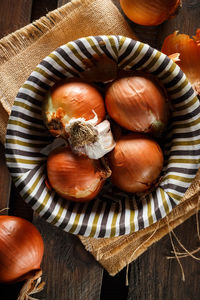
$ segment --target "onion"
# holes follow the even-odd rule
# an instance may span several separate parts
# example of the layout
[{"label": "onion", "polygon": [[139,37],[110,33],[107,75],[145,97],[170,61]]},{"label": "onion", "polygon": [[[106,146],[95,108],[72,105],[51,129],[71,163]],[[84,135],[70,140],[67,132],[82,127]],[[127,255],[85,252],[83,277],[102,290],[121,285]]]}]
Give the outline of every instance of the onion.
[{"label": "onion", "polygon": [[24,219],[18,217],[2,215],[0,217],[0,283],[13,283],[34,277],[35,273],[40,273],[40,266],[43,256],[44,250],[44,246],[42,238],[39,232],[35,226],[31,223]]},{"label": "onion", "polygon": [[65,147],[59,147],[51,152],[47,160],[47,173],[48,179],[50,184],[60,196],[66,199],[81,202],[85,202],[93,199],[100,191],[103,186],[105,179],[110,176],[110,171],[105,166],[101,165],[100,160],[93,160],[87,157],[83,156],[78,156],[73,153],[69,148]]},{"label": "onion", "polygon": [[117,141],[116,146],[112,152],[108,154],[109,165],[112,172],[111,179],[114,185],[118,187],[123,191],[135,193],[147,191],[149,189],[154,185],[159,176],[163,166],[163,155],[162,151],[160,147],[156,142],[145,135],[135,133],[129,134],[122,137]]},{"label": "onion", "polygon": [[181,6],[181,0],[126,0],[120,0],[120,4],[123,11],[128,18],[134,22],[141,25],[148,25],[146,26],[158,25],[165,21],[166,20],[176,15],[179,7]]},{"label": "onion", "polygon": [[175,55],[173,54],[175,53],[179,53],[179,61],[175,61],[180,67],[182,70],[186,75],[193,87],[197,92],[199,95],[200,93],[200,48],[199,44],[200,38],[200,29],[197,29],[196,34],[193,38],[190,38],[189,35],[183,34],[178,34],[178,32],[177,31],[172,34],[171,34],[165,38],[162,48],[162,52],[169,56]]},{"label": "onion", "polygon": [[118,124],[127,129],[136,132],[152,132],[156,134],[160,134],[166,126],[168,119],[168,108],[164,94],[159,86],[150,79],[142,76],[133,76],[129,77],[125,77],[115,81],[111,84],[106,93],[106,106],[108,113]]},{"label": "onion", "polygon": [[74,80],[63,81],[57,84],[51,89],[46,98],[43,107],[44,120],[52,135],[60,136],[68,140],[69,143],[73,152],[81,155],[83,154],[93,159],[99,159],[114,148],[115,144],[110,128],[110,124],[108,120],[103,120],[105,116],[105,112],[104,101],[101,95],[95,87],[88,83],[84,82],[79,79],[72,79]]},{"label": "onion", "polygon": [[80,80],[81,79],[72,79],[58,82],[51,88],[44,101],[43,109],[44,121],[52,135],[57,136],[61,135],[66,136],[65,125],[69,123],[72,118],[83,118],[87,121],[93,119],[96,113],[97,119],[97,124],[103,120],[105,116],[105,110],[103,98],[97,89],[93,85]]}]

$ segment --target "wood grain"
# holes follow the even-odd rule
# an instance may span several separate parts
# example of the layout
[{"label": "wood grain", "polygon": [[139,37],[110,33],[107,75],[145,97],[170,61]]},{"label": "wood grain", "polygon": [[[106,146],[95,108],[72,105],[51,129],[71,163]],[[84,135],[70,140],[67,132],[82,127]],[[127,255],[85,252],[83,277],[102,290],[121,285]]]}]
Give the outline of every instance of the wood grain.
[{"label": "wood grain", "polygon": [[[5,160],[4,148],[2,144],[0,142],[0,210],[9,206],[8,201],[9,203],[10,189],[10,184],[11,180]],[[9,211],[5,210],[0,213],[2,214],[7,214],[8,212]]]},{"label": "wood grain", "polygon": [[186,0],[182,1],[182,7],[179,11],[178,15],[176,17],[169,20],[160,25],[158,29],[157,43],[156,47],[160,50],[165,37],[170,34],[177,30],[181,33],[189,34],[191,37],[195,35],[196,29],[200,27],[200,1],[198,0]]},{"label": "wood grain", "polygon": [[[200,287],[199,283],[200,279],[200,266],[199,262],[189,257],[183,258],[181,260],[186,279],[183,283],[180,267],[175,259],[167,260],[166,256],[171,256],[172,247],[169,236],[167,235],[159,242],[155,244],[146,252],[138,258],[135,262],[131,264],[131,269],[129,281],[129,289],[128,300],[133,300],[137,299],[144,300],[153,300],[157,299],[168,300],[184,300],[199,299],[200,291]],[[199,247],[199,241],[197,235],[195,215],[183,224],[174,230],[175,233],[186,248],[191,251]],[[175,245],[180,252],[184,251],[179,246],[176,241],[174,241]]]},{"label": "wood grain", "polygon": [[34,223],[40,231],[43,237],[45,245],[45,251],[42,265],[43,273],[43,279],[46,283],[45,289],[38,295],[38,299],[44,299],[53,300],[57,299],[62,300],[98,300],[100,297],[102,277],[102,268],[95,260],[89,252],[87,252],[77,237],[71,234],[67,233],[39,218],[35,216]]},{"label": "wood grain", "polygon": [[32,5],[32,0],[16,0],[18,1],[12,0],[1,0],[0,3],[0,38],[20,28],[29,23]]},{"label": "wood grain", "polygon": [[50,0],[52,1],[46,0],[34,0],[32,1],[32,5],[31,22],[32,22],[47,14],[49,12],[53,10],[57,7],[57,0]]}]

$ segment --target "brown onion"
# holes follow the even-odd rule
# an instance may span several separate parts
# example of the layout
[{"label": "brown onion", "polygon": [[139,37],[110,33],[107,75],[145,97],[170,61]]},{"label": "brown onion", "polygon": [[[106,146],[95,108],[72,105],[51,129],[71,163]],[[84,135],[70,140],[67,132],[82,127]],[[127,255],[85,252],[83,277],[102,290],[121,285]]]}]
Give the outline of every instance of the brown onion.
[{"label": "brown onion", "polygon": [[177,11],[181,4],[181,0],[120,0],[120,4],[122,9],[128,18],[134,22],[141,25],[148,25],[146,26],[158,25],[165,21],[166,20],[176,15]]},{"label": "brown onion", "polygon": [[154,185],[159,176],[163,166],[163,154],[161,149],[159,145],[153,140],[143,134],[138,134],[136,133],[123,136],[117,141],[116,146],[112,152],[108,154],[109,164],[112,172],[111,179],[113,183],[122,190],[128,192],[134,193],[147,191],[149,189]]},{"label": "brown onion", "polygon": [[85,156],[79,156],[73,153],[69,148],[65,147],[59,147],[51,152],[47,160],[47,174],[50,184],[59,195],[64,198],[70,200],[81,202],[85,202],[93,199],[100,191],[107,177],[110,176],[110,171],[103,166],[99,160],[94,160],[89,158]]},{"label": "brown onion", "polygon": [[197,92],[199,95],[200,93],[200,44],[199,46],[200,40],[200,29],[197,29],[196,34],[193,38],[190,38],[189,35],[183,34],[179,34],[177,31],[172,34],[171,34],[165,38],[162,48],[162,52],[169,56],[175,55],[173,54],[175,53],[179,53],[179,61],[175,61],[180,67],[182,70],[186,75],[193,87]]},{"label": "brown onion", "polygon": [[71,79],[58,82],[51,88],[47,96],[44,101],[43,110],[44,120],[48,128],[52,135],[57,136],[62,135],[66,135],[65,129],[65,125],[73,118],[77,119],[79,118],[83,118],[87,121],[93,119],[96,115],[98,119],[97,124],[103,120],[105,116],[105,111],[104,102],[103,98],[100,93],[93,85],[80,80],[81,79]]},{"label": "brown onion", "polygon": [[34,275],[40,270],[40,266],[43,256],[44,250],[44,246],[42,238],[39,232],[35,226],[31,223],[24,219],[18,217],[12,216],[1,215],[0,218],[0,282],[5,283],[12,283],[25,280],[35,276]]},{"label": "brown onion", "polygon": [[166,126],[168,119],[168,108],[164,94],[159,86],[150,79],[142,76],[132,76],[130,77],[125,77],[115,81],[111,84],[106,93],[106,106],[108,113],[118,124],[127,129],[136,132],[151,132],[160,134]]}]

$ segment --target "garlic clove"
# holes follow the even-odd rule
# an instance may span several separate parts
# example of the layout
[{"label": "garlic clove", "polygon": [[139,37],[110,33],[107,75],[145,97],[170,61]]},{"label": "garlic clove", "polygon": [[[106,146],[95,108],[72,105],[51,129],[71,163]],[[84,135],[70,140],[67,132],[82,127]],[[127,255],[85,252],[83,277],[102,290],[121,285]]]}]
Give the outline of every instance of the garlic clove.
[{"label": "garlic clove", "polygon": [[199,81],[200,75],[200,29],[197,29],[196,34],[192,39],[188,35],[184,34],[180,34],[176,31],[165,38],[161,51],[167,55],[169,56],[170,55],[174,53],[178,53],[180,54],[179,59],[180,57],[180,60],[176,62],[185,74],[195,90],[196,90],[199,95],[200,93],[200,79]]},{"label": "garlic clove", "polygon": [[110,126],[110,121],[106,120],[96,125],[97,122],[96,117],[96,113],[94,119],[86,121],[84,118],[72,119],[66,126],[66,131],[69,136],[68,140],[71,147],[74,153],[81,154],[85,155],[92,159],[98,159],[102,157],[109,152],[112,151],[115,146],[115,142],[112,134]]},{"label": "garlic clove", "polygon": [[86,142],[81,144],[73,145],[72,141],[73,139],[70,134],[69,142],[73,151],[78,154],[83,154],[87,156],[92,159],[97,159],[101,158],[106,154],[114,149],[115,145],[115,143],[111,130],[110,126],[110,122],[107,120],[105,120],[99,124],[95,126],[93,126],[94,139],[93,141],[89,140]]}]

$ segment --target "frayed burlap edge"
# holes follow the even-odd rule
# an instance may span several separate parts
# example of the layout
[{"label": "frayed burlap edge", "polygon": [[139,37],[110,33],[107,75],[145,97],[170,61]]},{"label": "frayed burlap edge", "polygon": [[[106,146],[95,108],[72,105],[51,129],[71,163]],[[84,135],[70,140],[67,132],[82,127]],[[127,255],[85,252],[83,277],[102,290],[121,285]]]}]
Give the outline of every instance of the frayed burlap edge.
[{"label": "frayed burlap edge", "polygon": [[[30,24],[8,35],[0,40],[0,63],[6,62],[11,57],[17,55],[19,51],[23,50],[33,43],[50,30],[66,17],[70,13],[81,6],[81,0],[72,0],[72,1],[59,8],[56,9],[50,12],[45,16],[44,16]],[[84,0],[84,3],[91,3],[91,0]]]},{"label": "frayed burlap edge", "polygon": [[[37,65],[49,54],[58,47],[68,42],[84,36],[107,34],[125,35],[131,38],[136,38],[133,32],[119,11],[117,7],[113,4],[111,0],[72,0],[72,1],[40,18],[40,19],[8,35],[0,40],[0,79],[2,87],[0,90],[0,112],[5,110],[3,119],[0,118],[0,140],[4,145],[8,118],[11,111],[14,100],[19,89]],[[14,74],[18,63],[18,74]],[[64,40],[60,35],[65,38]]]},{"label": "frayed burlap edge", "polygon": [[157,242],[163,237],[194,214],[198,212],[198,207],[200,188],[200,169],[190,187],[186,192],[180,204],[175,207],[169,215],[161,220],[145,229],[139,231],[125,236],[116,237],[112,238],[97,239],[93,238],[87,238],[79,235],[79,238],[85,247],[106,270],[112,276],[116,275],[120,271],[126,266],[135,260],[143,253],[152,245]]}]

